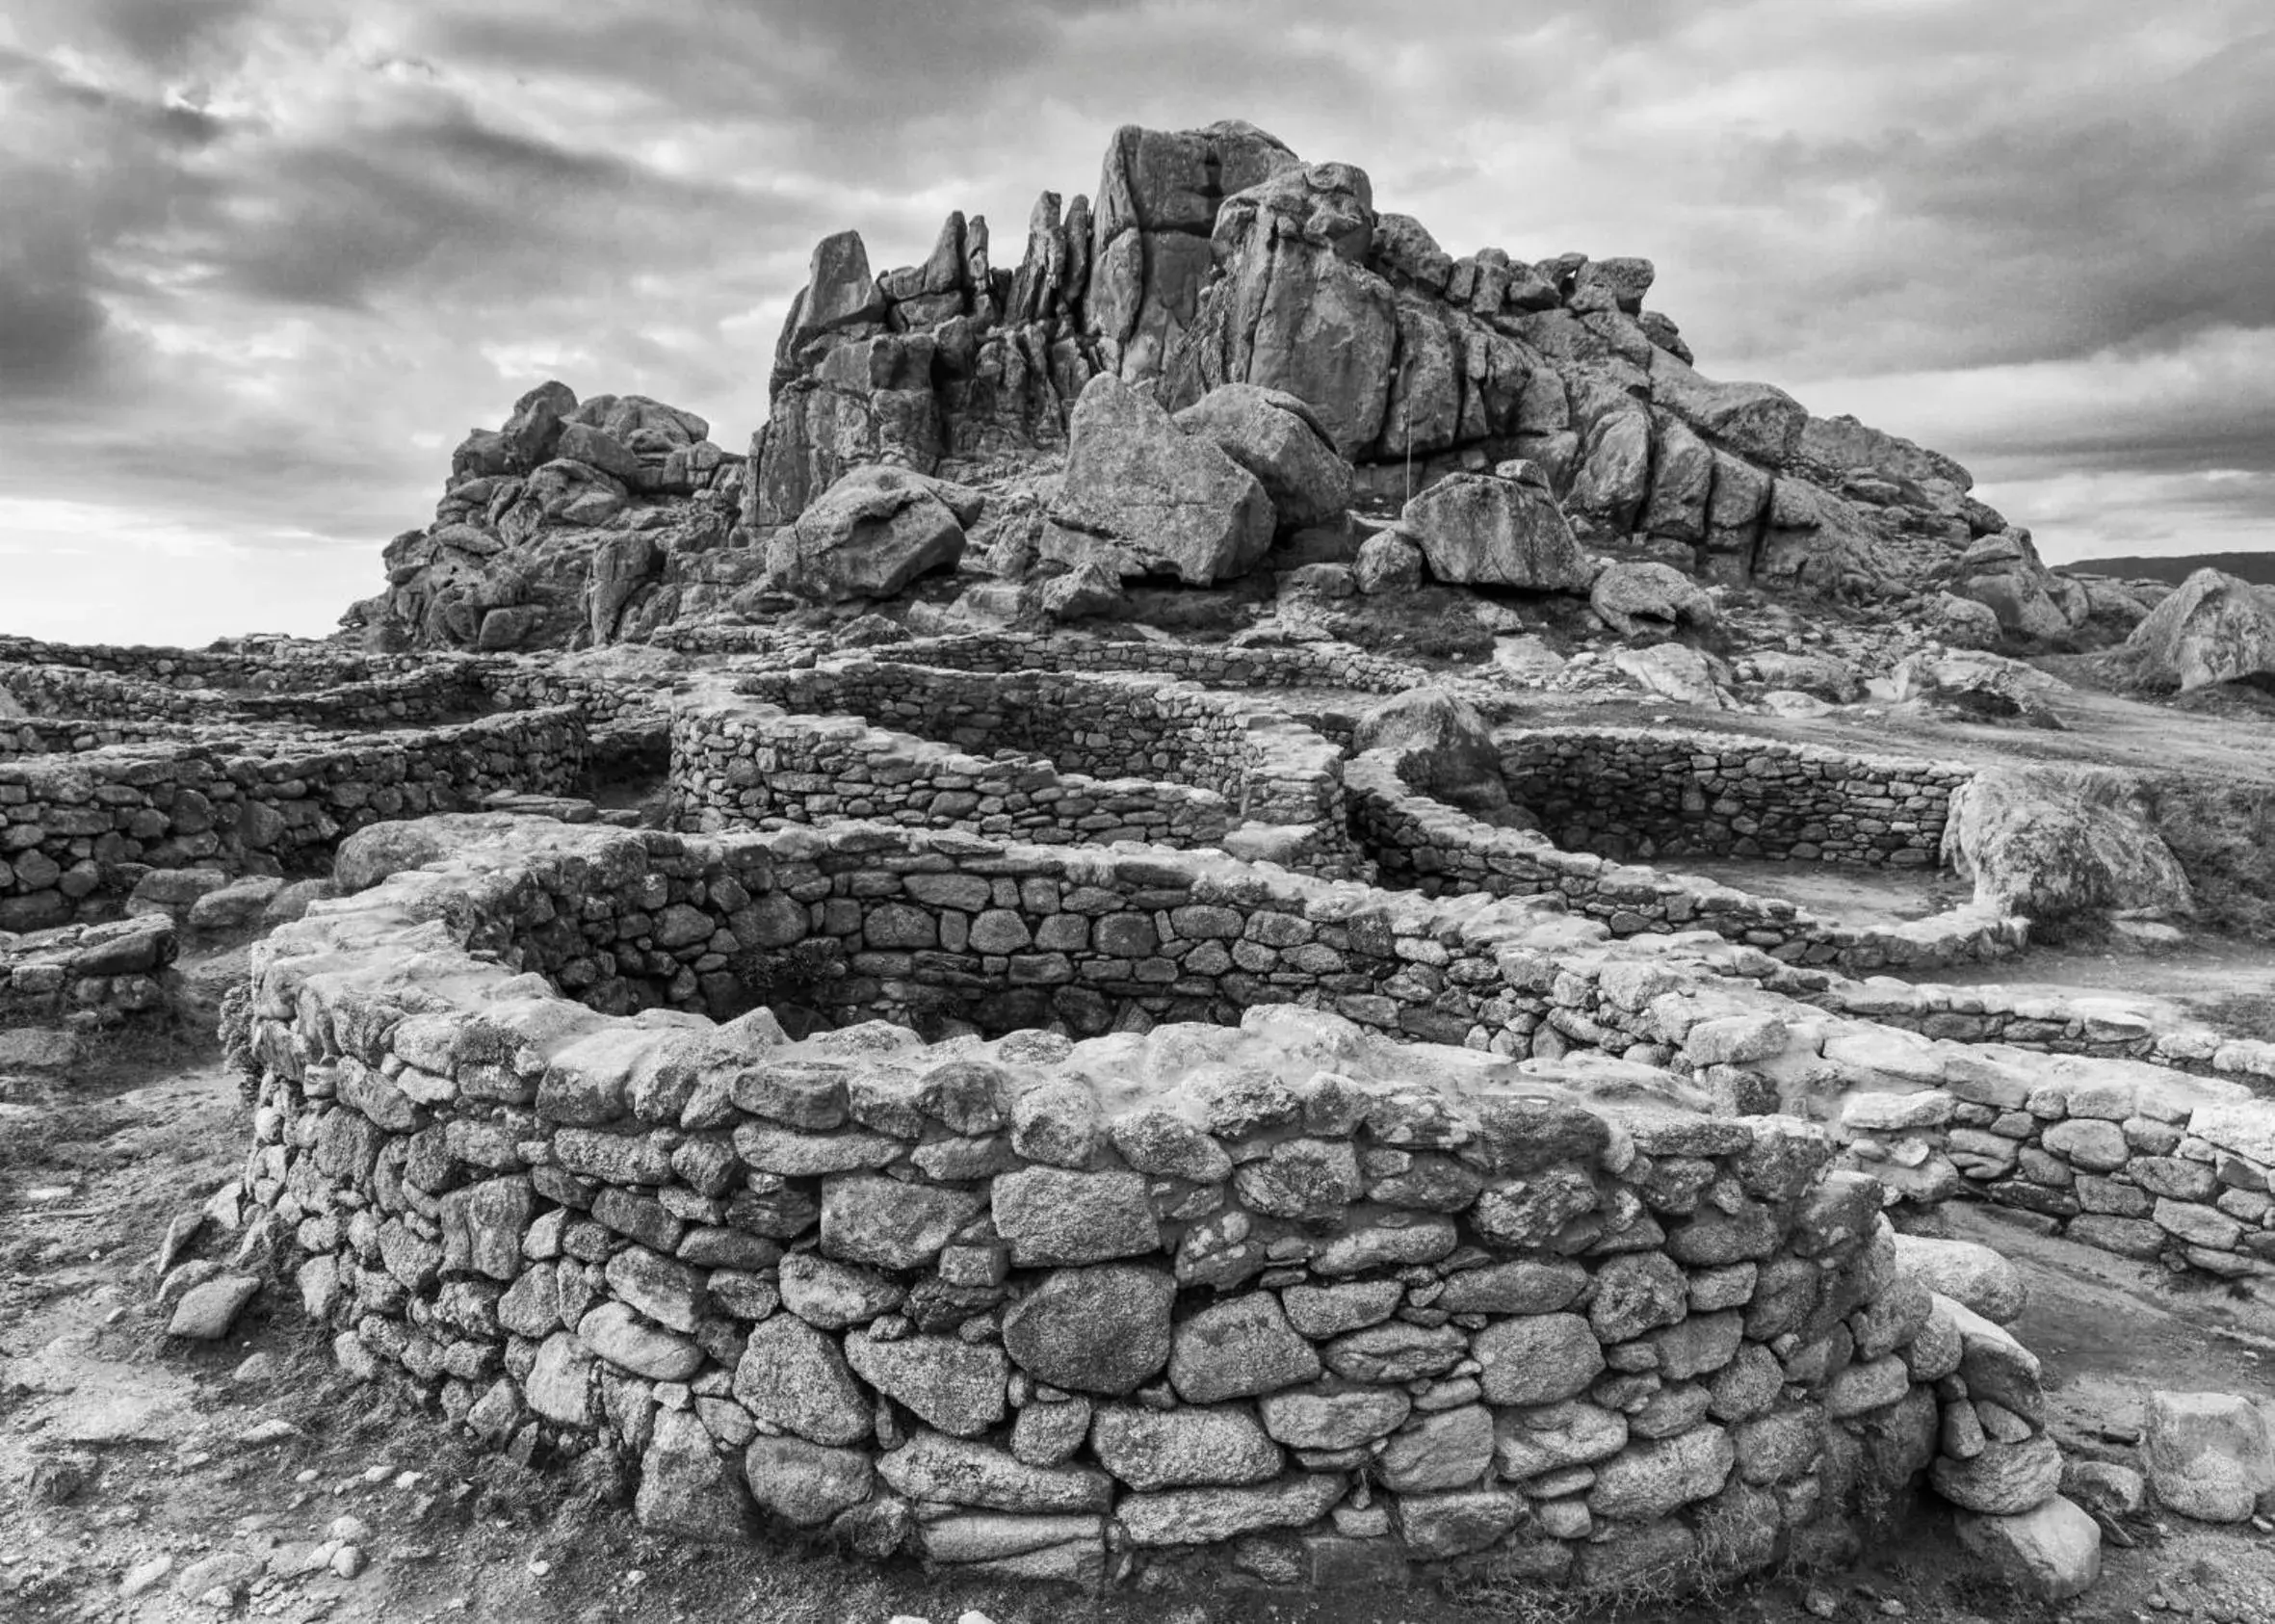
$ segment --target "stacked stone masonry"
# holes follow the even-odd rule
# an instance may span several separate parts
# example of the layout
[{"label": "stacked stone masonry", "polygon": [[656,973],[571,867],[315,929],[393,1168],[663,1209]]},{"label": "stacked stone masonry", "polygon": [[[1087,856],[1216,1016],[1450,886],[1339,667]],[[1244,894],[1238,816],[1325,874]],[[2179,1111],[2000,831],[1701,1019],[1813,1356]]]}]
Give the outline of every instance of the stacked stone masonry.
[{"label": "stacked stone masonry", "polygon": [[472,807],[499,789],[543,793],[568,788],[580,770],[586,733],[574,711],[554,710],[503,715],[424,731],[295,739],[222,731],[194,742],[169,741],[0,762],[0,930],[40,930],[70,923],[86,907],[111,904],[151,868],[207,867],[277,873],[322,866],[344,834],[375,821]]},{"label": "stacked stone masonry", "polygon": [[1628,728],[1504,729],[1496,735],[1510,794],[1566,849],[1643,860],[1680,856],[1768,858],[1933,869],[1937,862],[1951,792],[1975,774],[1970,766],[1901,758],[1869,757],[1752,738]]},{"label": "stacked stone masonry", "polygon": [[[1456,1564],[1592,1586],[1767,1563],[1922,1478],[1972,1514],[2026,1514],[2051,1496],[2060,1465],[2028,1353],[1903,1270],[1873,1178],[1832,1169],[1826,1136],[1791,1117],[1712,1118],[1625,1081],[1617,1105],[1593,1099],[1602,1072],[1381,1040],[1316,1009],[1251,1008],[1240,1026],[922,1045],[912,1034],[868,1024],[790,1045],[767,1017],[612,1016],[562,1000],[569,936],[682,943],[717,909],[754,943],[828,910],[826,877],[1026,886],[1040,853],[890,829],[691,840],[495,820],[465,821],[453,861],[396,877],[262,943],[236,1038],[257,1071],[259,1108],[243,1187],[350,1371],[405,1380],[480,1436],[578,1450],[607,1436],[641,1459],[642,1518],[684,1536],[739,1539],[761,1518],[878,1558],[905,1550],[940,1566],[1086,1584],[1268,1551],[1312,1585],[1394,1583]],[[2001,1400],[2023,1428],[1972,1459],[1938,1454],[1945,1410],[1970,1393]],[[1098,863],[1157,894],[1175,887],[1158,857]],[[863,882],[868,921],[896,917],[884,885]],[[1288,880],[1322,904],[1344,888]]]},{"label": "stacked stone masonry", "polygon": [[[1256,1007],[1297,1002],[1388,1035],[1552,1062],[1575,1059],[1661,1086],[1668,1068],[1687,1081],[1689,1102],[1725,1113],[1787,1113],[1838,1124],[1845,1094],[1943,1086],[1948,1071],[2000,1053],[2027,1068],[2032,1052],[1920,1035],[1849,1012],[1894,996],[1895,982],[1855,982],[1701,930],[1613,940],[1605,925],[1529,903],[1479,897],[1425,898],[1156,849],[1021,847],[941,832],[850,825],[713,840],[627,832],[577,831],[603,845],[519,901],[519,933],[489,945],[600,1009],[725,1013],[789,982],[841,1024],[884,1017],[934,1035],[1056,1027],[1082,1037],[1175,1021],[1237,1022]],[[2275,1139],[2275,1102],[2248,1098],[2275,1075],[2275,1045],[2175,1033],[2161,1065],[2136,1064],[2092,1052],[2110,1030],[2086,1010],[2040,1009],[2049,1048],[2079,1047],[2075,1064],[2116,1066],[2182,1100],[2211,1088]],[[1974,1187],[1905,1163],[1874,1168],[1896,1201],[1968,1194]],[[592,895],[593,866],[623,875],[615,904]],[[477,848],[499,824],[473,824],[461,843]],[[1918,1002],[1964,996],[1929,987]],[[2180,1070],[2184,1053],[2209,1078]]]},{"label": "stacked stone masonry", "polygon": [[17,934],[0,932],[0,1026],[46,1021],[87,1012],[104,1020],[131,1017],[162,1017],[170,1013],[170,966],[179,949],[172,921],[161,915]]},{"label": "stacked stone masonry", "polygon": [[1386,883],[1410,886],[1428,894],[1560,895],[1573,910],[1606,922],[1617,936],[1707,928],[1794,963],[1832,966],[1852,973],[1897,967],[1909,970],[2006,956],[2027,945],[2028,922],[1973,903],[1920,921],[1890,925],[1845,925],[1820,918],[1788,902],[1755,895],[1708,879],[1559,848],[1541,833],[1489,825],[1414,789],[1405,780],[1402,751],[1378,749],[1346,763],[1344,777],[1357,839]]},{"label": "stacked stone masonry", "polygon": [[2237,1083],[2177,1078],[2162,1067],[2103,1060],[2086,1066],[1985,1046],[1949,1062],[1944,1087],[1851,1095],[1841,1115],[1855,1166],[1901,1167],[1906,1192],[1927,1203],[1972,1189],[1997,1204],[2037,1217],[2049,1230],[2105,1251],[2146,1261],[2165,1260],[2227,1278],[2275,1273],[2275,1104]]},{"label": "stacked stone masonry", "polygon": [[[37,718],[141,725],[231,721],[337,728],[385,728],[460,720],[490,710],[524,710],[574,705],[595,725],[659,718],[670,683],[526,657],[434,654],[394,661],[374,657],[375,673],[341,681],[334,664],[295,656],[271,661],[238,656],[218,668],[170,669],[173,662],[154,659],[121,662],[118,668],[86,667],[54,658],[0,664],[0,686]],[[82,654],[87,651],[40,645],[41,654]]]},{"label": "stacked stone masonry", "polygon": [[863,655],[837,657],[810,668],[745,677],[738,691],[798,715],[852,714],[879,727],[912,733],[965,749],[1007,750],[1045,758],[1061,772],[1107,779],[1138,777],[1211,791],[1242,822],[1294,831],[1287,866],[1339,875],[1353,871],[1338,748],[1273,707],[1156,674],[1022,671],[1000,675],[898,663]]},{"label": "stacked stone masonry", "polygon": [[1236,822],[1223,797],[1210,791],[1140,778],[1102,780],[1059,773],[1045,759],[1004,752],[985,759],[919,738],[871,727],[857,719],[796,716],[722,690],[692,696],[675,710],[670,745],[672,788],[681,826],[695,833],[853,819],[955,829],[1035,844],[1137,842],[1181,848],[1218,845]]},{"label": "stacked stone masonry", "polygon": [[925,639],[882,646],[873,652],[880,660],[992,673],[1036,670],[1097,672],[1153,672],[1224,689],[1313,687],[1395,694],[1417,686],[1426,679],[1421,668],[1342,643],[1242,647],[1156,642],[1140,639],[1111,641],[1069,634],[991,633]]}]

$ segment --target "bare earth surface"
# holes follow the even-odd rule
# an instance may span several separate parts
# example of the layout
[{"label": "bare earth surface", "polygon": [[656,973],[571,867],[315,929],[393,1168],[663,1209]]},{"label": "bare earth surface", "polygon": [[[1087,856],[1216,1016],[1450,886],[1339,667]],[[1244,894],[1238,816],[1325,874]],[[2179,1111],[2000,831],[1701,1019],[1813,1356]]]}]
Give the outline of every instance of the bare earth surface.
[{"label": "bare earth surface", "polygon": [[1839,924],[1854,926],[1883,926],[1922,920],[1970,902],[1973,887],[1949,875],[1912,870],[1736,859],[1696,859],[1670,858],[1658,865],[1669,873],[1702,877],[1759,897],[1788,901],[1805,911]]},{"label": "bare earth surface", "polygon": [[2275,1039],[2275,967],[2266,949],[2258,945],[2212,942],[2154,954],[2109,947],[2040,947],[2003,964],[1939,968],[1935,979],[1949,985],[1995,984],[2025,995],[2114,1001],[2166,1026],[2191,1020],[2210,1023],[2236,1035]]}]

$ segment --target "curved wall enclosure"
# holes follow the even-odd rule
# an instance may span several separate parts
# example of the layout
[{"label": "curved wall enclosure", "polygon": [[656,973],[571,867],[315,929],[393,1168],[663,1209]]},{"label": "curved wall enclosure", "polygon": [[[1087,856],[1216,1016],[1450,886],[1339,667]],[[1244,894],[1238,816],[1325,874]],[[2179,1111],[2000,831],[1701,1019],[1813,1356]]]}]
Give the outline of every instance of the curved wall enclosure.
[{"label": "curved wall enclosure", "polygon": [[1163,674],[1215,688],[1317,688],[1396,694],[1429,680],[1420,668],[1341,643],[1239,647],[1152,642],[1148,640],[1107,641],[1069,634],[985,633],[923,639],[883,645],[873,651],[876,659],[985,673],[1007,673],[1027,670]]},{"label": "curved wall enclosure", "polygon": [[1975,774],[1968,766],[1892,757],[1865,756],[1736,736],[1619,728],[1503,730],[1495,735],[1511,798],[1533,812],[1559,846],[1611,857],[1647,861],[1679,856],[1739,857],[1926,868],[1936,866],[1951,792]]},{"label": "curved wall enclosure", "polygon": [[859,719],[798,716],[719,687],[675,705],[670,744],[671,786],[682,827],[698,832],[846,820],[883,821],[1048,844],[1136,841],[1178,848],[1218,845],[1240,822],[1221,794],[1143,778],[1099,779],[1059,772],[1047,759],[1005,749],[983,758],[930,741],[869,726]]},{"label": "curved wall enclosure", "polygon": [[470,808],[496,791],[557,792],[572,783],[583,759],[585,728],[577,713],[562,709],[506,714],[454,726],[345,739],[205,732],[196,740],[167,738],[70,754],[33,754],[0,762],[0,930],[39,930],[72,922],[88,907],[113,905],[149,868],[222,867],[237,871],[266,863],[275,872],[327,858],[343,834],[379,820]]},{"label": "curved wall enclosure", "polygon": [[[1291,868],[1336,875],[1355,873],[1359,861],[1349,843],[1337,747],[1274,708],[1160,675],[1028,670],[997,675],[848,655],[810,668],[741,677],[736,692],[798,716],[853,715],[874,725],[966,750],[1008,751],[1039,759],[1081,780],[1142,779],[1171,787],[1196,789],[1220,799],[1233,821],[1282,832],[1273,854]],[[729,778],[730,747],[705,742],[719,761],[711,773],[684,755],[688,793],[698,807],[728,804],[748,817]],[[681,705],[680,738],[693,745],[703,722],[686,719],[699,701]],[[752,753],[746,774],[765,774],[764,757]],[[1077,824],[1069,835],[1086,838]]]},{"label": "curved wall enclosure", "polygon": [[[1267,1538],[1315,1585],[1388,1581],[1454,1561],[1584,1585],[1765,1561],[1832,1532],[1923,1471],[1958,1504],[1998,1514],[2053,1492],[2034,1363],[2004,1335],[1901,1272],[1875,1179],[1831,1168],[1831,1140],[1794,1118],[1702,1115],[1669,1074],[1386,1042],[1319,1009],[1252,1008],[1238,1027],[1164,1026],[1076,1042],[1041,1032],[928,1048],[908,1033],[866,1025],[791,1045],[765,1017],[610,1016],[565,1000],[567,939],[606,922],[664,941],[694,932],[693,892],[767,918],[828,904],[805,876],[822,846],[809,835],[688,840],[493,819],[454,830],[457,853],[277,930],[262,947],[232,1035],[260,1081],[248,1189],[350,1371],[397,1371],[483,1436],[574,1451],[607,1434],[641,1456],[642,1517],[695,1537],[739,1538],[755,1518],[942,1564],[1091,1583]],[[1966,1370],[2031,1422],[2029,1436],[1973,1462],[1938,1455],[1938,1379]],[[902,835],[910,880],[978,880],[1025,857]],[[873,829],[836,853],[889,873],[892,833]]]},{"label": "curved wall enclosure", "polygon": [[[1498,734],[1512,798],[1541,816],[1560,816],[1581,832],[1617,830],[1602,842],[1613,848],[1932,866],[1941,835],[1941,811],[1934,813],[1933,836],[1922,835],[1918,816],[1888,815],[1887,804],[1944,804],[1967,770],[1771,747],[1739,738],[1542,730]],[[1991,959],[2019,951],[2027,941],[2028,922],[1978,902],[1901,925],[1842,924],[1713,880],[1558,846],[1541,832],[1497,826],[1444,803],[1409,782],[1411,751],[1380,748],[1346,762],[1343,773],[1356,837],[1387,884],[1410,886],[1431,895],[1559,896],[1573,908],[1625,936],[1704,929],[1765,950],[1781,959],[1858,973]],[[1605,750],[1625,764],[1599,784],[1587,775]]]}]

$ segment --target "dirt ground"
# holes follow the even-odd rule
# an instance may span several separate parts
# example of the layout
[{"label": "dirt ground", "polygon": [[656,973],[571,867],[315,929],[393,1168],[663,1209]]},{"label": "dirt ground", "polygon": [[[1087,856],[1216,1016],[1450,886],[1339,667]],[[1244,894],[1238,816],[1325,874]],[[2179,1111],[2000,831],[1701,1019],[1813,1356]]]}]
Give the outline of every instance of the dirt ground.
[{"label": "dirt ground", "polygon": [[1757,897],[1786,901],[1816,916],[1843,925],[1882,927],[1925,919],[1972,901],[1973,885],[1948,873],[1916,869],[1896,869],[1772,860],[1670,857],[1655,865],[1667,874],[1698,877],[1728,885]]},{"label": "dirt ground", "polygon": [[[113,1046],[61,1084],[0,1079],[0,1617],[10,1624],[218,1617],[176,1587],[194,1563],[235,1551],[257,1570],[244,1616],[406,1624],[452,1619],[876,1624],[902,1616],[947,1623],[976,1610],[996,1624],[1226,1624],[1244,1619],[1303,1624],[1449,1624],[1469,1619],[1574,1624],[1561,1599],[1537,1593],[1407,1591],[1315,1595],[1220,1585],[1119,1590],[1101,1597],[936,1581],[909,1564],[879,1568],[781,1544],[715,1552],[646,1536],[631,1518],[621,1484],[587,1470],[540,1471],[476,1449],[444,1421],[341,1377],[288,1285],[268,1288],[220,1346],[169,1340],[153,1293],[152,1255],[173,1214],[196,1209],[237,1169],[248,1128],[237,1087],[194,1021],[174,1044]],[[2204,1619],[2275,1621],[2275,1537],[2153,1517],[2128,1526],[2097,1589],[2061,1609],[2025,1605],[1953,1560],[1950,1532],[1923,1518],[1841,1572],[1780,1572],[1710,1598],[1627,1610],[1625,1616],[1685,1624],[1913,1618],[1935,1624],[2140,1620],[2160,1612]],[[2257,1297],[2178,1287],[2157,1271],[2031,1235],[1990,1215],[1963,1218],[1964,1231],[2000,1246],[2030,1278],[2034,1301],[2018,1330],[2046,1362],[2060,1440],[2072,1454],[2121,1458],[2149,1384],[2263,1393],[2275,1375],[2275,1311]],[[200,1003],[209,1005],[240,960],[228,955],[188,965]],[[327,1539],[360,1553],[334,1572]],[[205,1254],[227,1256],[228,1237],[212,1236]]]},{"label": "dirt ground", "polygon": [[2170,952],[2146,952],[2122,944],[2034,947],[2016,958],[1986,965],[1940,967],[1933,979],[1953,985],[1996,985],[2020,995],[2092,999],[2136,1011],[2163,1026],[2197,1020],[2233,1035],[2275,1041],[2275,952],[2262,944],[2212,941],[2192,942]]}]

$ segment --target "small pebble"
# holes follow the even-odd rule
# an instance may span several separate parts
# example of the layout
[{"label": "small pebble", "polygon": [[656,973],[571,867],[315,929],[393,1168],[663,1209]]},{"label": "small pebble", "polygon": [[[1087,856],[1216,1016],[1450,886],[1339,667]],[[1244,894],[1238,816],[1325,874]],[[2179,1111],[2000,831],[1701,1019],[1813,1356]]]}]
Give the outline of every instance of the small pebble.
[{"label": "small pebble", "polygon": [[545,1578],[551,1571],[551,1563],[544,1559],[534,1559],[528,1563],[527,1570],[535,1578]]},{"label": "small pebble", "polygon": [[342,1579],[354,1579],[366,1566],[365,1555],[360,1548],[353,1545],[344,1545],[332,1555],[329,1564],[330,1570]]}]

